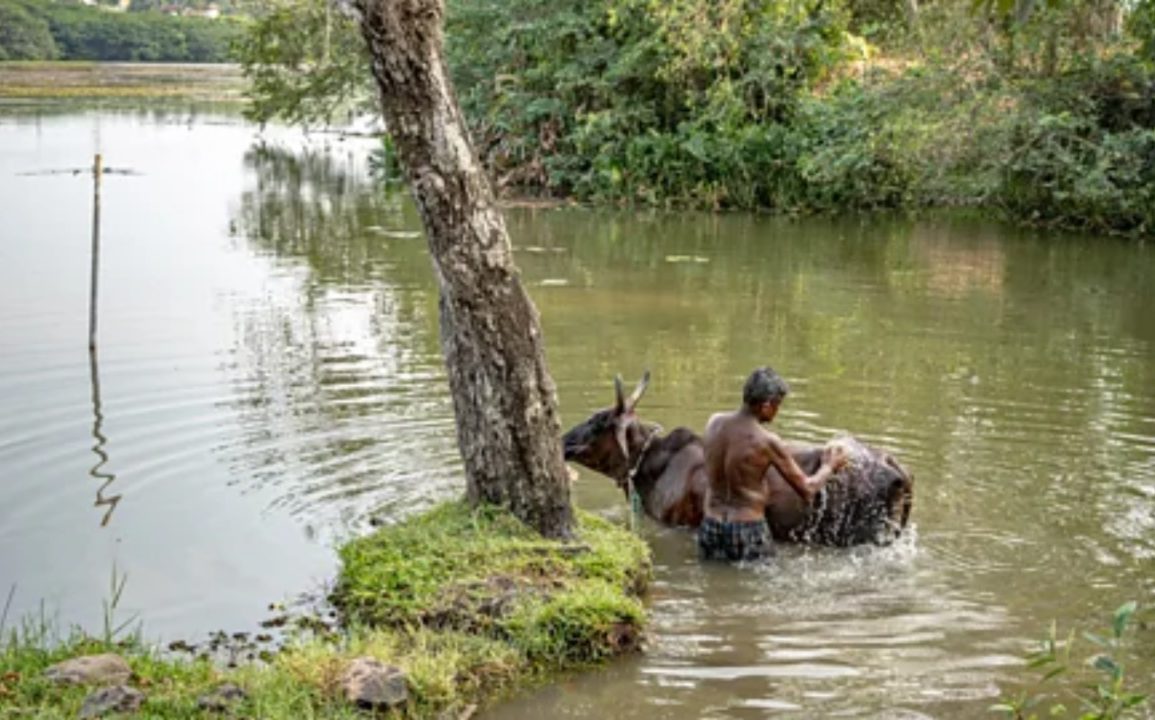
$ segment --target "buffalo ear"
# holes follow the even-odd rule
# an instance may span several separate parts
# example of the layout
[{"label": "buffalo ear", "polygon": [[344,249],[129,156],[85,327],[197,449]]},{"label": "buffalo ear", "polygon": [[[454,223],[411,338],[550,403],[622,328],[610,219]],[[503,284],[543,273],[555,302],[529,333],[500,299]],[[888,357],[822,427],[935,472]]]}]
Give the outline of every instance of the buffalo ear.
[{"label": "buffalo ear", "polygon": [[641,398],[644,394],[648,386],[650,379],[650,371],[646,368],[642,378],[631,395],[626,406],[627,412],[633,412]]},{"label": "buffalo ear", "polygon": [[626,413],[626,406],[623,392],[621,375],[619,374],[614,377],[615,393],[615,404],[614,409],[616,414],[620,415]]}]

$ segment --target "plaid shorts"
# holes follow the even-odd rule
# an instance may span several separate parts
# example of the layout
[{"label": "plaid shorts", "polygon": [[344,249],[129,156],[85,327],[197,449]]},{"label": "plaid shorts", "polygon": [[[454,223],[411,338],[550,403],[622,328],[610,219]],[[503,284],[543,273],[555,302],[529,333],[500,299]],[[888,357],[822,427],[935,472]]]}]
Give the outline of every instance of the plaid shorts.
[{"label": "plaid shorts", "polygon": [[704,560],[720,560],[734,562],[756,560],[773,556],[773,549],[769,527],[765,520],[741,522],[726,522],[706,517],[702,522],[698,530],[697,538],[700,557]]}]

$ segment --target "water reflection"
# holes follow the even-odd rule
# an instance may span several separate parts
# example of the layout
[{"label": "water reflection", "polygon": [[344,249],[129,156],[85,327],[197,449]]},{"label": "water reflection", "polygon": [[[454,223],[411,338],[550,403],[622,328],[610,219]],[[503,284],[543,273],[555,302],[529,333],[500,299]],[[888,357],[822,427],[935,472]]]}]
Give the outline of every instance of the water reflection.
[{"label": "water reflection", "polygon": [[108,441],[102,430],[104,419],[101,402],[98,360],[96,347],[89,347],[89,358],[91,393],[93,418],[92,435],[95,442],[91,450],[98,457],[98,462],[89,470],[89,474],[101,483],[96,492],[94,507],[106,508],[100,522],[101,527],[106,527],[122,497],[120,493],[106,497],[105,492],[116,479],[115,474],[101,470],[110,461],[105,447]]},{"label": "water reflection", "polygon": [[277,503],[313,518],[335,508],[349,518],[378,507],[413,509],[454,493],[460,481],[451,412],[435,335],[435,311],[420,236],[399,241],[388,235],[412,234],[418,220],[397,195],[383,192],[369,182],[363,154],[311,148],[301,150],[262,143],[246,152],[245,165],[251,181],[233,221],[236,234],[253,250],[275,263],[265,293],[233,302],[236,346],[226,363],[235,377],[234,405],[239,411],[243,442],[225,449],[235,463],[253,470],[256,487],[278,486]]}]

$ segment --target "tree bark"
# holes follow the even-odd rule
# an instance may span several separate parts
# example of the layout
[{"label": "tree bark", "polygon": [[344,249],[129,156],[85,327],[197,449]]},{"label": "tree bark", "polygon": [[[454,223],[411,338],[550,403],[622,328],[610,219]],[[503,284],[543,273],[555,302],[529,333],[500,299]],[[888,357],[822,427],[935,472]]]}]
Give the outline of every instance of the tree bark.
[{"label": "tree bark", "polygon": [[563,538],[572,536],[573,522],[568,476],[562,456],[555,386],[547,370],[537,310],[522,286],[513,259],[507,231],[487,178],[474,151],[443,60],[443,0],[354,0],[380,92],[384,118],[420,211],[439,283],[441,340],[455,412],[458,441],[465,468],[469,501],[502,504],[546,537]]},{"label": "tree bark", "polygon": [[919,17],[919,7],[918,0],[904,0],[903,5],[904,13],[908,27],[912,30],[917,29]]}]

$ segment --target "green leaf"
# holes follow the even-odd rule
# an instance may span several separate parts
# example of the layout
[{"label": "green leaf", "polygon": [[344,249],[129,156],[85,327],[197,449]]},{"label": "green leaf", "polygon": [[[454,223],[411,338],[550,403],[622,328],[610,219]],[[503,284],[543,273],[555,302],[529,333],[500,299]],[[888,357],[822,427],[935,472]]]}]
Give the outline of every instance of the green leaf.
[{"label": "green leaf", "polygon": [[1148,696],[1141,694],[1128,694],[1122,699],[1123,709],[1134,707],[1146,702]]},{"label": "green leaf", "polygon": [[1082,637],[1100,647],[1106,648],[1110,646],[1109,641],[1105,638],[1096,634],[1088,632],[1084,632]]},{"label": "green leaf", "polygon": [[1032,669],[1041,667],[1049,664],[1054,661],[1054,657],[1048,653],[1040,653],[1040,654],[1030,659],[1026,666]]},{"label": "green leaf", "polygon": [[1092,664],[1095,669],[1108,673],[1115,677],[1120,670],[1120,666],[1110,657],[1106,655],[1099,655],[1093,658]]},{"label": "green leaf", "polygon": [[1131,617],[1135,612],[1137,608],[1137,603],[1133,600],[1119,607],[1114,614],[1112,629],[1116,638],[1121,637]]}]

